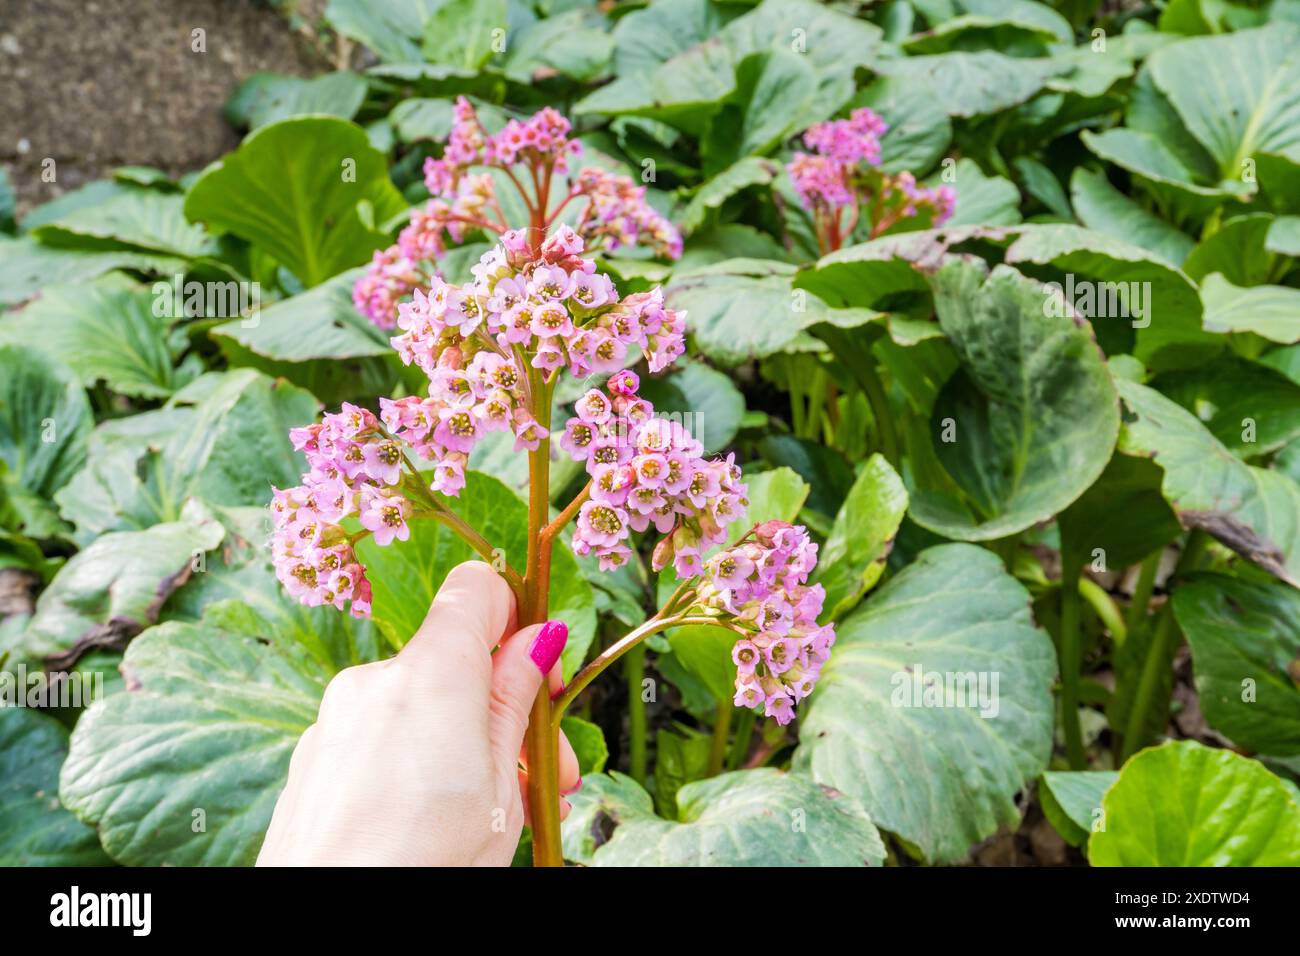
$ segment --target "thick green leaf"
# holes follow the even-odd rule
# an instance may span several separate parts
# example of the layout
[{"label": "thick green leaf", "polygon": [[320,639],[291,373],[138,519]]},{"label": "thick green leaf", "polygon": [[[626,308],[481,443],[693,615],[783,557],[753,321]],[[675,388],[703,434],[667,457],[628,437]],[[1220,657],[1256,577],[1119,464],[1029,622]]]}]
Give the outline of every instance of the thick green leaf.
[{"label": "thick green leaf", "polygon": [[1276,583],[1256,583],[1220,574],[1200,574],[1179,585],[1173,596],[1175,614],[1192,650],[1195,678],[1201,708],[1211,726],[1244,747],[1260,753],[1288,756],[1300,753],[1300,686],[1294,677],[1300,661],[1300,595],[1292,588]]},{"label": "thick green leaf", "polygon": [[166,339],[172,315],[155,315],[157,296],[127,283],[116,282],[47,288],[38,300],[0,319],[0,343],[23,344],[69,366],[87,388],[101,380],[121,394],[145,398],[162,398],[171,395],[186,379],[186,371],[176,367]]},{"label": "thick green leaf", "polygon": [[1118,773],[1111,771],[1049,771],[1042,774],[1039,786],[1039,797],[1044,813],[1060,835],[1073,846],[1080,846],[1087,842],[1088,836],[1101,821],[1101,807],[1103,795],[1118,777]]},{"label": "thick green leaf", "polygon": [[1243,162],[1263,154],[1275,154],[1300,165],[1300,27],[1290,24],[1277,24],[1216,37],[1198,38],[1167,46],[1153,53],[1147,64],[1154,84],[1167,98],[1190,134],[1207,150],[1223,179],[1243,179]]},{"label": "thick green leaf", "polygon": [[88,281],[115,269],[136,269],[170,276],[184,269],[186,260],[126,249],[103,251],[55,248],[43,245],[27,237],[14,239],[0,234],[0,307],[17,305],[31,298],[48,285]]},{"label": "thick green leaf", "polygon": [[1295,587],[1300,587],[1300,486],[1281,473],[1249,466],[1232,455],[1193,415],[1153,389],[1123,379],[1115,380],[1125,407],[1124,425],[1117,448],[1125,454],[1153,458],[1164,470],[1162,487],[1165,497],[1185,527],[1203,529],[1225,545]]},{"label": "thick green leaf", "polygon": [[1183,264],[1183,269],[1192,280],[1200,283],[1209,273],[1219,273],[1231,283],[1241,286],[1253,286],[1267,283],[1277,270],[1278,257],[1267,249],[1267,239],[1276,218],[1267,214],[1252,214],[1229,219],[1211,235],[1199,242]]},{"label": "thick green leaf", "polygon": [[1099,337],[1113,341],[1118,332],[1130,327],[1137,338],[1131,353],[1155,370],[1179,365],[1191,360],[1199,361],[1222,346],[1218,338],[1201,330],[1202,312],[1195,285],[1182,273],[1156,255],[1111,236],[1064,224],[1020,226],[1017,239],[1006,250],[1006,263],[1050,265],[1068,277],[1062,289],[1073,292],[1072,303],[1077,313],[1091,320]]},{"label": "thick green leaf", "polygon": [[[459,563],[482,558],[443,524],[431,521],[414,522],[409,540],[379,548],[370,537],[358,544],[358,554],[373,585],[373,618],[398,647],[416,632],[446,574]],[[509,487],[487,474],[469,472],[467,485],[458,498],[446,500],[457,514],[480,533],[510,566],[523,568],[527,551],[527,506]],[[551,566],[550,617],[564,620],[570,629],[562,660],[565,678],[571,677],[582,663],[596,630],[592,590],[565,543],[556,541]]]},{"label": "thick green leaf", "polygon": [[324,15],[335,30],[366,45],[383,60],[391,62],[420,62],[422,58],[420,43],[426,24],[438,0],[392,0],[378,5],[367,0],[329,0]]},{"label": "thick green leaf", "polygon": [[1263,285],[1246,288],[1236,286],[1217,272],[1206,276],[1201,285],[1201,295],[1205,311],[1204,323],[1207,330],[1218,332],[1252,332],[1273,341],[1285,344],[1300,342],[1300,290],[1284,286]]},{"label": "thick green leaf", "polygon": [[667,639],[673,653],[683,666],[700,680],[718,704],[731,702],[735,694],[736,668],[730,655],[738,637],[734,632],[725,628],[698,625],[671,629]]},{"label": "thick green leaf", "polygon": [[779,166],[774,160],[753,156],[746,156],[705,182],[693,196],[679,222],[681,229],[687,234],[693,233],[703,225],[711,211],[720,207],[734,195],[751,186],[770,184],[780,171]]},{"label": "thick green leaf", "polygon": [[1139,561],[1177,538],[1183,529],[1161,493],[1161,469],[1147,459],[1115,455],[1095,483],[1058,516],[1062,545],[1077,548],[1077,559],[1106,571],[1119,570]]},{"label": "thick green leaf", "polygon": [[935,91],[935,100],[950,117],[968,118],[1001,112],[1024,102],[1034,96],[1052,76],[1065,72],[1069,67],[1065,63],[1045,58],[1032,59],[1011,57],[998,52],[986,50],[975,52],[955,52],[939,55],[906,57],[880,60],[872,67],[879,72],[905,82],[926,84]]},{"label": "thick green leaf", "polygon": [[213,255],[217,250],[216,243],[201,227],[187,222],[183,213],[184,198],[179,195],[164,193],[151,189],[131,189],[98,204],[77,208],[32,230],[32,235],[46,245],[96,250],[130,249],[191,258]]},{"label": "thick green leaf", "polygon": [[860,800],[879,826],[900,836],[933,862],[953,862],[1001,825],[1015,826],[1019,819],[1014,797],[1025,781],[1044,770],[1052,745],[1056,661],[1050,637],[1033,625],[1028,594],[990,551],[962,543],[929,548],[837,626],[838,640],[805,713],[793,767]]},{"label": "thick green leaf", "polygon": [[602,730],[595,724],[574,716],[565,716],[561,722],[561,729],[572,746],[578,758],[580,775],[584,777],[603,771],[609,754]]},{"label": "thick green leaf", "polygon": [[430,63],[468,70],[479,70],[500,49],[493,44],[504,40],[507,26],[507,0],[436,0],[431,5],[431,14],[425,22],[422,50],[425,59]]},{"label": "thick green leaf", "polygon": [[361,272],[351,269],[313,288],[263,308],[251,317],[231,320],[210,330],[235,364],[252,365],[271,375],[283,377],[329,402],[337,396],[350,398],[381,391],[392,381],[395,356],[387,335],[358,313],[351,299],[351,288]]},{"label": "thick green leaf", "polygon": [[1072,502],[1099,476],[1110,456],[1119,427],[1118,403],[1113,384],[1088,326],[1066,315],[1049,315],[1044,288],[1003,265],[989,274],[982,262],[953,260],[932,276],[938,319],[963,364],[937,398],[930,422],[931,434],[913,437],[914,471],[909,488],[912,518],[929,529],[960,540],[989,540],[1015,533],[1051,517]]},{"label": "thick green leaf", "polygon": [[[955,177],[951,182],[957,194],[955,208],[948,226],[977,225],[1011,225],[1020,222],[1019,206],[1021,197],[1014,183],[999,176],[986,176],[975,161],[963,157],[954,169]],[[942,178],[936,178],[929,184],[935,186],[943,184]]]},{"label": "thick green leaf", "polygon": [[389,242],[377,226],[403,210],[406,204],[388,177],[385,156],[371,146],[364,129],[336,117],[308,116],[274,122],[251,133],[236,151],[209,167],[192,185],[185,201],[185,216],[242,237],[277,260],[309,287],[368,259],[372,251]]},{"label": "thick green leaf", "polygon": [[517,82],[529,84],[557,73],[581,82],[592,82],[607,74],[614,50],[614,39],[603,29],[600,17],[592,17],[588,11],[574,9],[538,20],[511,37],[503,67],[505,74]]},{"label": "thick green leaf", "polygon": [[144,531],[119,532],[102,535],[68,561],[38,599],[33,617],[6,650],[30,665],[41,665],[50,657],[70,654],[74,657],[96,648],[122,649],[134,636],[157,621],[162,604],[199,566],[202,555],[221,543],[225,531],[216,520],[193,507],[183,520],[157,525]]},{"label": "thick green leaf", "polygon": [[296,484],[305,468],[304,458],[290,446],[288,429],[310,423],[316,417],[317,403],[311,394],[247,368],[204,376],[174,397],[172,407],[133,418],[130,425],[106,422],[95,434],[105,433],[82,469],[56,498],[64,517],[76,524],[79,539],[87,540],[105,530],[146,528],[159,521],[176,521],[186,500],[193,496],[215,505],[252,505],[269,503],[272,485],[286,487]]},{"label": "thick green leaf", "polygon": [[[618,773],[592,777],[571,800],[575,807],[563,826],[565,858],[591,866],[844,866],[881,865],[886,851],[867,813],[850,797],[817,785],[799,775],[766,768],[730,773],[685,785],[677,794],[678,816],[674,821],[655,816],[649,795],[630,778]],[[612,837],[602,839],[603,825],[613,824]]]},{"label": "thick green leaf", "polygon": [[1193,413],[1224,446],[1243,459],[1255,458],[1279,450],[1300,435],[1300,385],[1268,366],[1233,357],[1226,357],[1206,366],[1163,374],[1153,380],[1151,386]]},{"label": "thick green leaf", "polygon": [[1174,266],[1180,266],[1195,244],[1190,237],[1162,219],[1148,211],[1111,185],[1105,175],[1080,167],[1075,169],[1071,181],[1071,197],[1075,214],[1083,225],[1094,231],[1104,233],[1147,250]]},{"label": "thick green leaf", "polygon": [[1103,798],[1104,829],[1092,833],[1087,846],[1091,863],[1097,866],[1300,866],[1300,804],[1282,781],[1258,763],[1226,750],[1214,750],[1192,741],[1172,741],[1136,754],[1124,767]]},{"label": "thick green leaf", "polygon": [[890,173],[909,171],[916,175],[925,174],[944,153],[952,137],[951,122],[931,91],[924,83],[910,82],[887,76],[879,76],[860,91],[846,107],[851,110],[863,106],[869,107],[886,121],[888,128],[881,141],[881,169]]},{"label": "thick green leaf", "polygon": [[[697,347],[709,358],[730,367],[750,359],[774,354],[786,348],[804,328],[822,321],[835,321],[838,313],[809,292],[791,288],[796,267],[772,260],[732,259],[686,272],[676,271],[666,293],[671,307],[688,312],[688,328]],[[875,317],[864,310],[851,310],[854,317],[866,320]]]},{"label": "thick green leaf", "polygon": [[902,481],[882,455],[875,454],[864,464],[835,519],[831,532],[819,553],[816,580],[826,588],[825,611],[828,617],[835,618],[847,611],[873,586],[882,574],[896,534],[908,506],[908,496]]},{"label": "thick green leaf", "polygon": [[364,102],[367,90],[366,80],[357,74],[343,70],[308,79],[272,73],[257,73],[244,80],[226,104],[225,114],[234,126],[253,129],[290,117],[310,114],[335,116],[347,120],[353,119]]},{"label": "thick green leaf", "polygon": [[288,771],[289,758],[302,732],[314,722],[325,685],[338,669],[268,623],[257,637],[208,619],[198,623],[171,622],[152,628],[132,643],[123,662],[128,689],[98,702],[79,720],[61,777],[60,797],[82,819],[97,826],[105,848],[115,859],[130,865],[251,865],[255,859]]},{"label": "thick green leaf", "polygon": [[32,350],[10,345],[0,345],[0,464],[0,499],[7,497],[18,511],[30,537],[45,537],[58,533],[57,520],[48,505],[49,498],[69,481],[85,459],[87,438],[92,425],[91,411],[85,393],[72,371]]},{"label": "thick green leaf", "polygon": [[59,770],[67,753],[68,732],[54,718],[23,707],[0,707],[0,866],[103,866],[112,862],[104,852],[94,830],[84,825],[62,807],[58,798]]}]

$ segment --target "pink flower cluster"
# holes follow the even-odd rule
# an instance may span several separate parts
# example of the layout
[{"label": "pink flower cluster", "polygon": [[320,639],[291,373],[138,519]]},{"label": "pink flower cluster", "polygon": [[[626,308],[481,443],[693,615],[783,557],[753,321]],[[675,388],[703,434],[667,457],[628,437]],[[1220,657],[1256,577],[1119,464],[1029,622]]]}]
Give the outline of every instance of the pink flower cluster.
[{"label": "pink flower cluster", "polygon": [[485,433],[512,430],[518,450],[534,450],[546,433],[528,411],[529,368],[549,377],[562,367],[578,377],[621,370],[633,344],[645,352],[651,371],[662,370],[684,351],[685,315],[664,307],[660,290],[632,295],[620,301],[612,281],[583,256],[584,242],[571,228],[562,225],[533,256],[521,232],[506,232],[501,245],[487,252],[473,269],[475,279],[457,287],[435,278],[428,293],[416,291],[413,301],[399,306],[401,334],[391,340],[404,363],[418,365],[430,379],[428,396],[383,401],[383,421],[423,458],[437,460],[432,487],[452,496],[462,488],[468,453]]},{"label": "pink flower cluster", "polygon": [[821,205],[832,208],[850,205],[855,199],[852,179],[855,168],[861,164],[878,166],[881,155],[880,139],[888,129],[887,124],[873,111],[865,107],[853,111],[848,120],[835,120],[815,124],[806,131],[803,138],[806,146],[815,151],[815,155],[797,152],[788,168],[793,183],[805,204],[811,208]]},{"label": "pink flower cluster", "polygon": [[805,584],[816,563],[818,549],[804,528],[775,520],[758,526],[733,547],[723,550],[708,560],[697,594],[700,606],[721,612],[753,634],[735,643],[732,656],[737,668],[735,705],[750,708],[763,705],[765,714],[784,726],[794,717],[794,705],[811,693],[836,638],[833,625],[818,626],[817,619],[823,609],[824,593],[822,586]]},{"label": "pink flower cluster", "polygon": [[276,574],[288,592],[307,606],[332,605],[341,610],[349,600],[354,617],[369,616],[371,593],[364,566],[358,562],[352,548],[352,539],[340,525],[344,518],[354,514],[380,545],[409,538],[408,520],[413,510],[410,501],[395,488],[400,484],[405,456],[402,446],[384,432],[375,416],[367,410],[345,403],[340,412],[326,415],[320,423],[290,430],[293,446],[305,454],[310,469],[297,487],[274,491],[271,507],[274,525],[272,552]]},{"label": "pink flower cluster", "polygon": [[581,154],[581,143],[569,138],[570,124],[559,112],[547,107],[524,121],[511,119],[499,133],[487,134],[470,102],[462,96],[455,105],[453,127],[441,158],[425,160],[424,174],[431,198],[424,209],[415,211],[393,248],[376,252],[365,275],[354,285],[354,304],[378,326],[387,329],[396,325],[396,303],[415,288],[428,285],[436,263],[446,253],[449,243],[462,243],[474,230],[503,235],[509,231],[496,191],[496,182],[485,166],[510,171],[522,192],[524,180],[533,183],[535,194],[522,196],[548,223],[576,199],[588,203],[579,211],[574,229],[590,250],[646,245],[667,258],[680,258],[682,242],[679,231],[646,202],[646,190],[627,177],[590,167],[579,170],[568,184],[570,159]]},{"label": "pink flower cluster", "polygon": [[683,241],[680,233],[672,223],[647,203],[645,187],[636,185],[630,177],[604,171],[596,167],[586,167],[578,173],[572,196],[589,198],[590,202],[580,217],[577,230],[592,245],[603,241],[603,248],[608,251],[639,245],[647,246],[663,257],[675,260],[681,258]]},{"label": "pink flower cluster", "polygon": [[597,554],[602,570],[622,565],[632,552],[627,544],[631,531],[644,532],[652,525],[665,536],[654,550],[652,562],[656,572],[671,563],[681,579],[700,574],[703,552],[726,539],[725,527],[740,517],[748,506],[740,471],[732,458],[704,460],[703,447],[680,423],[657,416],[651,403],[638,396],[639,380],[630,370],[611,376],[604,391],[592,389],[576,402],[576,416],[569,419],[559,444],[576,461],[583,461],[591,478],[590,499],[581,506],[572,543],[577,554]]},{"label": "pink flower cluster", "polygon": [[[804,133],[804,142],[814,153],[797,152],[786,168],[804,205],[817,215],[824,247],[837,248],[856,224],[858,206],[868,203],[873,237],[902,219],[928,213],[931,226],[939,226],[953,216],[956,194],[948,185],[931,189],[919,186],[911,173],[886,174],[877,169],[881,159],[881,138],[888,128],[885,122],[869,108],[854,109],[849,119],[817,123]],[[850,206],[851,219],[841,224],[837,211]]]}]

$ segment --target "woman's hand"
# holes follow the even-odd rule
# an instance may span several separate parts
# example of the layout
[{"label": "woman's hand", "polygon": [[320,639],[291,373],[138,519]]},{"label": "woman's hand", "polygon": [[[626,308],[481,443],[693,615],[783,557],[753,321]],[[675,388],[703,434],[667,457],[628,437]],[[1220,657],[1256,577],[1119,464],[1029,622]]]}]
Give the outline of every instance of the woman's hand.
[{"label": "woman's hand", "polygon": [[[506,583],[484,562],[467,562],[450,571],[418,632],[393,659],[342,670],[328,685],[316,721],[299,740],[258,861],[258,865],[509,865],[525,821],[525,781],[522,746],[531,705],[545,675],[553,691],[560,687],[559,659],[568,631],[558,620],[515,631],[515,601]],[[580,783],[577,759],[562,737],[559,756],[560,789],[570,794]]]}]

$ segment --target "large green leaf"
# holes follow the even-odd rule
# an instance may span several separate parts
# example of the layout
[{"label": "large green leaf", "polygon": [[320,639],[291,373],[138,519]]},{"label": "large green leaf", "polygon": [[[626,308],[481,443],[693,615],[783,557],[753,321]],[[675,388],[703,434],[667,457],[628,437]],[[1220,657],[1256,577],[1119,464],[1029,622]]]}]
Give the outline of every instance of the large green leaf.
[{"label": "large green leaf", "polygon": [[419,63],[422,59],[420,41],[424,35],[425,25],[439,0],[392,0],[379,4],[363,0],[329,0],[323,15],[335,30],[366,45],[384,61]]},{"label": "large green leaf", "polygon": [[1300,385],[1271,367],[1233,357],[1224,357],[1207,366],[1167,373],[1152,380],[1151,386],[1191,411],[1224,446],[1243,459],[1259,457],[1279,450],[1300,435]]},{"label": "large green leaf", "polygon": [[1201,297],[1204,304],[1206,329],[1217,332],[1251,332],[1273,341],[1285,344],[1300,342],[1300,290],[1285,286],[1267,285],[1239,288],[1218,273],[1210,273],[1201,283]]},{"label": "large green leaf", "polygon": [[[1029,264],[1050,266],[1074,279],[1063,287],[1073,293],[1072,303],[1079,314],[1090,319],[1102,342],[1115,342],[1124,326],[1132,329],[1136,339],[1131,353],[1152,368],[1170,367],[1191,359],[1198,361],[1222,346],[1218,338],[1201,330],[1202,312],[1195,285],[1182,273],[1157,256],[1118,238],[1065,224],[1020,226],[1017,239],[1006,250],[1006,263],[1022,266]],[[1112,291],[1122,297],[1112,301]]]},{"label": "large green leaf", "polygon": [[1062,837],[1074,847],[1086,843],[1088,836],[1101,822],[1101,803],[1104,794],[1118,777],[1118,773],[1111,771],[1048,771],[1041,775],[1039,787],[1040,802],[1045,815]]},{"label": "large green leaf", "polygon": [[1188,411],[1152,389],[1137,383],[1116,379],[1126,412],[1117,449],[1126,454],[1151,458],[1164,469],[1162,487],[1165,497],[1185,527],[1203,529],[1222,543],[1292,585],[1300,588],[1300,486],[1281,473],[1250,466],[1236,458]]},{"label": "large green leaf", "polygon": [[1257,583],[1219,574],[1200,574],[1179,585],[1172,596],[1178,621],[1191,647],[1200,706],[1211,726],[1237,743],[1256,752],[1284,756],[1300,753],[1300,688],[1294,676],[1300,656],[1300,592],[1278,583]]},{"label": "large green leaf", "polygon": [[816,91],[816,77],[808,58],[779,47],[747,56],[736,65],[736,89],[718,115],[713,118],[709,133],[702,146],[707,171],[724,169],[743,157],[765,154],[794,131],[806,125]]},{"label": "large green leaf", "polygon": [[981,261],[952,260],[932,276],[938,319],[963,365],[940,393],[931,414],[930,433],[913,436],[913,472],[909,485],[912,519],[938,533],[963,540],[989,540],[1015,533],[1051,517],[1079,496],[1099,475],[1109,459],[1119,427],[1118,402],[1112,381],[1087,325],[1069,316],[1049,314],[1044,288],[1003,265],[989,273]]},{"label": "large green leaf", "polygon": [[1080,167],[1075,169],[1070,182],[1072,202],[1075,214],[1083,225],[1092,230],[1110,235],[1148,251],[1176,267],[1181,265],[1195,244],[1190,237],[1143,207],[1112,186],[1104,174]]},{"label": "large green leaf", "polygon": [[1300,866],[1300,804],[1282,781],[1258,763],[1226,750],[1215,750],[1191,741],[1172,741],[1136,754],[1124,767],[1103,798],[1104,828],[1092,833],[1087,847],[1091,864],[1099,866]]},{"label": "large green leaf", "polygon": [[232,125],[252,129],[294,116],[312,114],[337,116],[346,120],[353,120],[365,99],[368,84],[362,76],[342,69],[310,79],[265,72],[254,74],[246,79],[226,103],[225,112]]},{"label": "large green leaf", "polygon": [[311,394],[247,368],[204,376],[176,395],[170,407],[120,422],[109,422],[97,428],[86,465],[56,498],[64,517],[76,524],[79,539],[88,540],[104,530],[146,528],[159,521],[175,521],[188,497],[197,497],[216,505],[260,505],[270,501],[271,486],[285,487],[297,484],[306,462],[290,445],[288,429],[310,423],[316,417],[317,403]]},{"label": "large green leaf", "polygon": [[425,22],[422,49],[425,59],[431,63],[469,70],[479,70],[494,54],[494,31],[501,31],[495,35],[504,41],[507,24],[507,0],[436,0],[431,6],[431,14]]},{"label": "large green leaf", "polygon": [[[968,158],[962,158],[956,165],[952,184],[956,192],[956,201],[953,213],[948,225],[953,227],[967,225],[1011,225],[1021,222],[1019,207],[1021,195],[1014,183],[1002,177],[985,175],[977,163]],[[930,181],[931,186],[942,185],[942,180],[937,178]]]},{"label": "large green leaf", "polygon": [[101,847],[96,832],[79,821],[60,805],[57,795],[60,769],[67,752],[68,731],[54,718],[23,707],[0,707],[0,866],[98,866],[112,863]]},{"label": "large green leaf", "polygon": [[[709,358],[729,366],[782,351],[804,328],[822,321],[836,321],[838,310],[833,310],[813,294],[791,288],[796,267],[772,260],[733,259],[675,274],[666,292],[670,306],[688,312],[688,327],[695,344]],[[866,320],[876,317],[866,310],[851,310],[855,317]]]},{"label": "large green leaf", "polygon": [[863,106],[869,107],[886,121],[888,128],[881,140],[881,169],[890,173],[909,171],[918,176],[929,170],[943,154],[951,139],[952,129],[950,120],[925,83],[909,82],[889,76],[879,76],[862,89],[847,105],[848,110]]},{"label": "large green leaf", "polygon": [[[392,642],[401,646],[418,630],[443,579],[456,564],[482,558],[442,523],[421,520],[412,526],[410,540],[379,548],[370,537],[359,543],[358,552],[373,586],[373,617]],[[527,504],[506,485],[486,473],[470,472],[459,498],[446,500],[457,514],[482,535],[506,563],[521,570],[527,553]],[[564,542],[555,542],[551,568],[550,617],[565,620],[570,632],[562,659],[565,677],[571,677],[581,664],[596,630],[592,590]]]},{"label": "large green leaf", "polygon": [[934,90],[936,102],[952,117],[968,118],[1000,112],[1023,103],[1036,94],[1051,77],[1070,69],[1067,63],[1045,58],[1015,58],[996,51],[985,50],[974,52],[953,52],[940,55],[916,56],[880,60],[873,66],[877,71],[905,82],[925,84]]},{"label": "large green leaf", "polygon": [[504,73],[516,82],[531,84],[535,79],[545,79],[556,73],[584,82],[591,82],[607,74],[614,50],[614,41],[605,30],[597,12],[574,9],[541,19],[525,27],[511,37],[503,66]]},{"label": "large green leaf", "polygon": [[931,862],[950,862],[962,859],[971,846],[1003,825],[1015,826],[1020,820],[1014,797],[1026,780],[1042,772],[1051,753],[1056,665],[1051,639],[1032,623],[1029,595],[988,550],[964,544],[947,544],[927,550],[838,625],[838,640],[804,716],[793,767],[858,799],[880,827],[898,834]]},{"label": "large green leaf", "polygon": [[397,359],[386,334],[358,313],[351,299],[351,289],[361,270],[349,270],[311,289],[262,308],[252,318],[231,320],[210,331],[234,364],[252,366],[308,389],[324,401],[386,391],[393,378],[392,366]]},{"label": "large green leaf", "polygon": [[1265,154],[1275,154],[1300,165],[1300,27],[1290,24],[1276,24],[1269,27],[1214,37],[1192,39],[1162,48],[1151,55],[1148,65],[1154,85],[1165,95],[1187,129],[1212,157],[1222,179],[1242,179],[1244,161]]},{"label": "large green leaf", "polygon": [[117,393],[144,398],[169,397],[186,380],[185,370],[176,368],[166,339],[171,314],[155,315],[156,296],[130,284],[105,282],[88,286],[83,284],[46,289],[38,300],[0,319],[0,343],[24,344],[68,365],[88,387],[102,380]]},{"label": "large green leaf", "polygon": [[80,818],[97,826],[105,848],[116,860],[133,865],[248,865],[254,862],[288,769],[289,758],[302,732],[314,721],[324,689],[339,665],[318,655],[270,622],[263,622],[259,634],[224,624],[243,610],[216,605],[200,623],[171,622],[150,629],[133,642],[122,664],[128,688],[94,704],[78,722],[61,778],[60,797]]},{"label": "large green leaf", "polygon": [[352,123],[335,117],[304,116],[273,123],[251,133],[236,151],[206,169],[191,187],[185,202],[186,217],[241,236],[276,259],[310,287],[348,268],[365,262],[373,250],[387,244],[388,238],[376,227],[404,209],[406,204],[388,177],[385,156],[371,146],[364,130]]},{"label": "large green leaf", "polygon": [[50,657],[71,654],[67,662],[85,652],[100,648],[120,650],[137,634],[157,621],[163,602],[201,566],[201,555],[220,544],[225,531],[215,519],[192,506],[183,520],[157,525],[144,531],[118,532],[102,535],[70,559],[41,594],[29,623],[8,648],[16,659],[40,666]]},{"label": "large green leaf", "polygon": [[1095,483],[1058,516],[1062,545],[1077,549],[1076,559],[1092,565],[1099,560],[1102,570],[1118,570],[1137,562],[1176,539],[1183,529],[1161,493],[1161,469],[1146,459],[1115,454]]},{"label": "large green leaf", "polygon": [[838,617],[853,606],[876,582],[882,574],[896,534],[908,505],[908,497],[902,481],[882,455],[874,454],[862,467],[835,520],[831,531],[819,553],[816,580],[826,588],[825,610],[828,617]]},{"label": "large green leaf", "polygon": [[150,189],[131,189],[98,204],[77,208],[32,230],[32,235],[47,245],[99,250],[130,249],[194,258],[212,255],[217,251],[216,243],[201,227],[187,222],[183,213],[183,197]]},{"label": "large green leaf", "polygon": [[43,245],[26,236],[16,239],[0,234],[0,307],[17,305],[31,298],[48,285],[87,281],[112,270],[131,268],[168,275],[184,270],[185,260],[173,257],[123,249],[104,251],[57,248]]},{"label": "large green leaf", "polygon": [[82,386],[71,370],[30,349],[0,344],[0,465],[0,502],[7,498],[18,519],[13,526],[33,537],[52,536],[62,530],[48,503],[52,495],[66,484],[86,458],[86,441],[92,425],[91,410]]},{"label": "large green leaf", "polygon": [[[632,778],[616,773],[588,778],[582,790],[571,798],[574,808],[563,827],[565,857],[589,866],[880,866],[886,851],[868,815],[852,798],[814,783],[799,775],[768,768],[729,773],[685,785],[677,793],[677,820],[656,817],[650,796]],[[614,825],[607,840],[600,835],[607,824]]]}]

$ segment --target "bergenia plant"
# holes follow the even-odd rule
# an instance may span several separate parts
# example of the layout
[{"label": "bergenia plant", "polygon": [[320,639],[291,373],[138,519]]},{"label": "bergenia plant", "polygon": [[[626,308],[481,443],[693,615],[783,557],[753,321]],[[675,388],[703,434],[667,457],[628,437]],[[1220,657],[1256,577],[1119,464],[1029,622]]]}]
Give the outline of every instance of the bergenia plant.
[{"label": "bergenia plant", "polygon": [[[588,169],[552,204],[550,189],[576,151],[563,118],[549,109],[488,137],[464,100],[446,154],[427,169],[437,200],[403,232],[401,262],[436,258],[446,236],[456,241],[470,225],[501,234],[463,286],[423,277],[406,303],[378,278],[389,260],[380,255],[368,287],[379,297],[357,294],[374,319],[395,306],[400,333],[391,340],[404,363],[419,366],[429,380],[425,394],[380,400],[378,412],[349,405],[290,435],[311,466],[298,487],[275,491],[275,569],[285,588],[306,605],[332,605],[363,617],[371,611],[371,586],[355,545],[369,535],[382,547],[407,539],[413,521],[440,521],[489,560],[494,545],[447,506],[465,485],[467,459],[477,443],[493,431],[508,431],[529,460],[529,524],[526,563],[501,571],[516,595],[520,626],[547,619],[552,549],[558,536],[572,523],[571,547],[608,568],[622,564],[643,547],[656,571],[672,566],[681,584],[655,615],[587,663],[554,698],[544,685],[533,706],[525,748],[535,863],[561,865],[557,749],[560,718],[577,695],[610,664],[652,634],[681,625],[714,625],[734,632],[735,702],[786,724],[812,689],[835,637],[832,627],[818,625],[824,589],[807,583],[818,549],[803,528],[772,521],[735,535],[749,502],[734,458],[707,458],[700,442],[678,422],[657,416],[628,365],[639,349],[651,374],[662,370],[684,351],[685,315],[666,307],[660,289],[622,297],[591,256],[592,248],[650,241],[671,256],[677,249],[676,233],[646,207],[641,194]],[[590,480],[554,519],[549,518],[553,396],[564,374],[583,379],[608,374],[603,387],[587,390],[558,434],[558,450],[581,462]],[[497,166],[518,188],[530,222],[508,229],[489,181],[468,171],[476,163]],[[556,223],[559,210],[579,197],[588,203],[574,224]]]},{"label": "bergenia plant", "polygon": [[933,227],[941,225],[954,213],[956,195],[949,185],[932,189],[920,186],[909,171],[890,174],[881,170],[881,140],[888,128],[884,120],[868,107],[853,110],[848,119],[816,123],[804,133],[803,142],[812,153],[796,152],[786,169],[805,207],[811,212],[821,254],[839,249],[863,223],[868,237],[874,239],[905,219],[925,217]]},{"label": "bergenia plant", "polygon": [[[630,246],[647,246],[665,258],[678,259],[683,244],[679,231],[647,202],[645,187],[636,185],[630,177],[587,165],[571,175],[570,163],[582,154],[581,142],[569,138],[570,124],[559,112],[547,107],[525,121],[511,119],[497,134],[488,134],[470,101],[460,96],[454,108],[455,122],[441,159],[429,158],[424,165],[425,183],[432,197],[423,210],[416,210],[394,245],[376,252],[367,271],[354,287],[354,305],[382,329],[394,328],[400,304],[417,289],[427,288],[450,244],[459,244],[475,233],[498,237],[525,226],[536,239],[566,215],[588,253],[611,252]],[[523,194],[531,186],[530,223],[510,223],[497,196],[492,170],[498,170]]]}]

